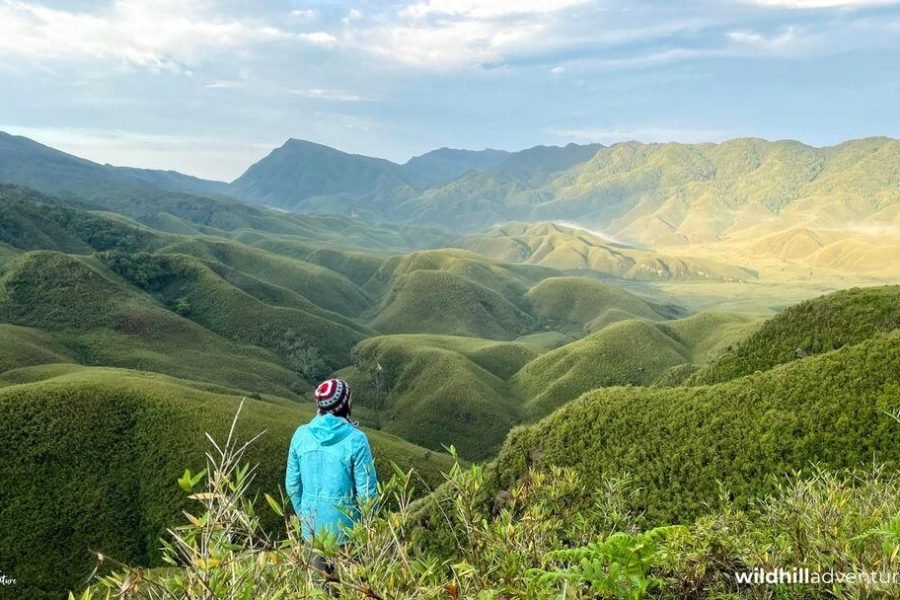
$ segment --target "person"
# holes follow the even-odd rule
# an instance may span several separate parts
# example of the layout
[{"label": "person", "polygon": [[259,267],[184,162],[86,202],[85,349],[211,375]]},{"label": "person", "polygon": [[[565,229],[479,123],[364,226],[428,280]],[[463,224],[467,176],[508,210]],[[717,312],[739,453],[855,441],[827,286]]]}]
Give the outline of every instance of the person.
[{"label": "person", "polygon": [[377,491],[376,472],[368,437],[349,420],[352,410],[352,396],[350,386],[343,379],[330,379],[321,383],[315,391],[318,414],[309,423],[299,426],[292,438],[287,463],[285,486],[295,512],[300,518],[303,538],[310,543],[325,536],[332,536],[339,545],[347,542],[346,530],[359,520],[361,503],[374,497]]}]

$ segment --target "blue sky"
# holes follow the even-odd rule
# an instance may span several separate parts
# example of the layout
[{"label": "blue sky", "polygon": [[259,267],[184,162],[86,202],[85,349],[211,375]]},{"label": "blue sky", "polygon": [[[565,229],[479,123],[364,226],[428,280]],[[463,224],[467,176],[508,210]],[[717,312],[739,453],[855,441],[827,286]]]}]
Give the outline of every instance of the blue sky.
[{"label": "blue sky", "polygon": [[900,0],[407,0],[403,1],[337,0],[0,0],[0,128],[101,162],[176,170],[210,178],[231,179],[289,137],[308,139],[350,151],[402,161],[436,147],[520,149],[534,145],[637,140],[698,142],[752,135],[771,139],[792,138],[819,146],[871,135],[900,136]]}]

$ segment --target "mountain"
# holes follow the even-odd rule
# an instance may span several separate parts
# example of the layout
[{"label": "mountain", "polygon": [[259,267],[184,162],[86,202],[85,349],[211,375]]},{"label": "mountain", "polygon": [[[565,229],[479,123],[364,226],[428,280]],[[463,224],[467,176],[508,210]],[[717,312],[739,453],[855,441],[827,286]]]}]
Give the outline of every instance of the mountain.
[{"label": "mountain", "polygon": [[289,139],[286,143],[252,166],[228,187],[235,196],[271,207],[301,212],[340,212],[328,209],[328,202],[321,206],[312,203],[319,197],[360,197],[378,190],[390,190],[410,184],[401,166],[386,160],[345,153],[326,146],[296,139]]},{"label": "mountain", "polygon": [[478,151],[444,148],[440,148],[412,158],[403,165],[405,174],[420,187],[426,187],[453,180],[471,171],[485,171],[496,167],[508,160],[512,153],[504,151],[489,149]]},{"label": "mountain", "polygon": [[[567,222],[583,229],[602,232],[603,243],[590,242],[591,246],[609,246],[611,240],[637,248],[666,249],[678,259],[667,272],[718,277],[719,264],[740,265],[745,274],[732,270],[723,276],[736,280],[764,268],[777,271],[853,274],[885,279],[897,276],[899,267],[887,264],[900,246],[900,194],[897,187],[900,141],[888,138],[867,138],[819,149],[793,141],[770,141],[748,138],[713,144],[648,144],[629,142],[606,146],[537,147],[504,155],[438,150],[401,166],[363,157],[355,157],[306,143],[296,143],[314,149],[317,158],[286,158],[264,168],[269,158],[254,167],[267,173],[265,184],[288,189],[262,196],[235,188],[234,194],[297,211],[360,215],[372,220],[440,227],[467,234],[512,221],[530,224],[548,221]],[[295,183],[293,177],[330,182],[313,188]],[[484,242],[470,239],[460,242],[466,247]],[[659,271],[651,258],[645,272]],[[626,270],[619,264],[605,269],[614,272]],[[360,173],[367,173],[366,185],[359,185]]]},{"label": "mountain", "polygon": [[227,193],[226,183],[200,179],[172,171],[140,169],[102,165],[59,151],[24,137],[0,132],[0,182],[25,186],[49,193],[90,195],[123,187],[143,187],[148,186],[165,191],[217,195]]}]

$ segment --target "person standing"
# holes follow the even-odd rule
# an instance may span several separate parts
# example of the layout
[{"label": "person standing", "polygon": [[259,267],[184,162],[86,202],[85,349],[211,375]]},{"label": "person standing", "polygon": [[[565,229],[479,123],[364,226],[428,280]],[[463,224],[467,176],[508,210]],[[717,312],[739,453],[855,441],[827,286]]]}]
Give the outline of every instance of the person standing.
[{"label": "person standing", "polygon": [[330,379],[321,383],[315,391],[318,414],[309,423],[299,426],[292,438],[288,455],[285,485],[293,507],[301,522],[303,538],[309,542],[326,535],[334,537],[340,545],[347,541],[346,530],[360,519],[360,504],[375,497],[377,490],[376,472],[371,449],[367,435],[349,420],[352,409],[352,397],[350,387],[343,379]]}]

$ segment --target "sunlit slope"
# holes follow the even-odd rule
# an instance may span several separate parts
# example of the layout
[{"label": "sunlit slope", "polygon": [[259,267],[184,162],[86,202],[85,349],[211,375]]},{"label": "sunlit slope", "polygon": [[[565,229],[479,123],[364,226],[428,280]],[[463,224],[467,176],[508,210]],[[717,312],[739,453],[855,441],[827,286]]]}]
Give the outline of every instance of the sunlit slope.
[{"label": "sunlit slope", "polygon": [[547,222],[530,224],[512,223],[464,236],[453,244],[506,262],[542,265],[565,271],[592,271],[629,279],[648,280],[681,280],[748,281],[756,279],[757,274],[751,270],[709,259],[660,255],[652,250],[642,249],[611,241],[589,231]]},{"label": "sunlit slope", "polygon": [[535,425],[514,430],[504,444],[495,468],[499,479],[494,489],[509,488],[531,466],[566,465],[578,469],[588,485],[601,485],[604,478],[628,478],[639,491],[630,501],[630,509],[645,511],[652,523],[683,522],[718,505],[722,501],[720,482],[728,492],[728,505],[744,506],[770,489],[776,480],[772,476],[818,464],[831,469],[886,463],[890,469],[900,464],[900,446],[896,441],[896,423],[883,412],[900,409],[900,332],[893,332],[842,349],[716,385],[654,389],[632,387],[597,390],[566,406]]},{"label": "sunlit slope", "polygon": [[763,324],[759,330],[737,343],[727,352],[701,370],[688,381],[692,384],[705,384],[721,382],[803,358],[847,346],[900,327],[900,286],[883,286],[879,287],[849,289],[806,301],[791,307]]},{"label": "sunlit slope", "polygon": [[[20,577],[18,592],[31,599],[57,598],[81,585],[94,566],[93,550],[133,564],[157,561],[159,539],[187,506],[185,495],[175,482],[187,467],[197,471],[205,465],[203,453],[210,448],[205,432],[223,442],[240,397],[201,389],[191,383],[148,373],[100,368],[82,369],[35,383],[0,388],[0,447],[3,457],[0,472],[0,561]],[[283,483],[285,458],[293,430],[313,415],[311,403],[290,407],[248,400],[235,433],[241,442],[265,432],[251,448],[247,460],[258,467],[257,488],[273,494]],[[449,466],[448,459],[381,432],[368,431],[380,475],[390,475],[392,461],[404,468],[413,467],[432,486]],[[263,517],[271,522],[278,517],[268,511]]]}]

